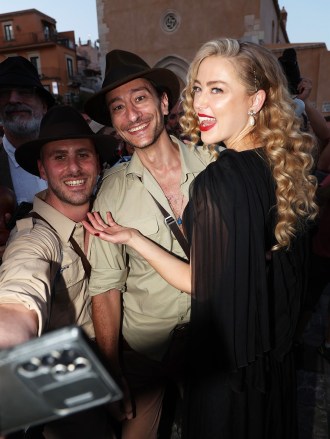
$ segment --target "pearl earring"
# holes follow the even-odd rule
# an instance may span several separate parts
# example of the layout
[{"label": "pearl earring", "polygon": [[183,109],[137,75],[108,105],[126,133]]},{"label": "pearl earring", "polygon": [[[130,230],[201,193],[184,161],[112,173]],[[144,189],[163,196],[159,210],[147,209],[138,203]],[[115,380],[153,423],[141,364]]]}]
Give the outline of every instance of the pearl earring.
[{"label": "pearl earring", "polygon": [[254,126],[256,122],[255,118],[256,112],[252,110],[250,110],[248,111],[249,119],[249,124],[252,128]]}]

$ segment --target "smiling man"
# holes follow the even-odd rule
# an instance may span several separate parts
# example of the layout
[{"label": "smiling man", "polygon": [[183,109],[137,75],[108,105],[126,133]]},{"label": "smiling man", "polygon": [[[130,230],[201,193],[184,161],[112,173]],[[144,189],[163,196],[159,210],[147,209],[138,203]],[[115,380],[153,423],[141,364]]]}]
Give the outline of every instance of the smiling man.
[{"label": "smiling man", "polygon": [[[0,270],[0,349],[26,341],[47,331],[74,324],[81,326],[90,338],[95,338],[91,316],[91,303],[87,290],[89,270],[84,229],[80,221],[86,218],[100,170],[100,163],[110,158],[116,144],[107,136],[94,134],[80,113],[68,106],[57,106],[49,110],[42,120],[39,139],[23,144],[16,152],[16,159],[22,168],[33,175],[39,176],[48,182],[48,189],[36,195],[33,204],[33,211],[29,217],[19,220],[10,235]],[[57,421],[46,425],[43,433],[45,438],[69,439],[76,437],[89,439],[93,437],[107,439],[112,437],[107,425],[106,415],[100,408],[66,418],[65,422]]]},{"label": "smiling man", "polygon": [[[94,207],[105,219],[106,211],[111,211],[116,222],[138,229],[145,235],[179,257],[185,258],[185,252],[167,224],[159,205],[166,211],[166,216],[181,229],[183,211],[188,201],[190,184],[213,158],[208,151],[187,146],[178,139],[167,133],[164,120],[179,97],[180,88],[178,78],[169,70],[161,68],[150,68],[146,62],[135,54],[120,50],[115,50],[107,53],[105,78],[101,90],[86,103],[85,111],[93,120],[113,127],[121,138],[135,150],[131,161],[113,167],[105,174]],[[190,317],[190,298],[171,286],[160,277],[144,259],[124,246],[118,246],[98,240],[93,240],[91,255],[92,270],[90,284],[93,307],[93,320],[98,344],[112,365],[116,365],[118,376],[122,377],[130,389],[126,394],[126,405],[119,407],[118,417],[123,420],[122,439],[156,439],[166,382],[180,382],[183,375],[185,337]]]}]

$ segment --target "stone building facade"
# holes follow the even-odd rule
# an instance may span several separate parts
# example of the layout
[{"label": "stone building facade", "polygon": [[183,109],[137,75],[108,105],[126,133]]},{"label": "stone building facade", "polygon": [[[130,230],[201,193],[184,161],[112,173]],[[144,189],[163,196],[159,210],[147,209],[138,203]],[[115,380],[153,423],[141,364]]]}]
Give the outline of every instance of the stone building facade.
[{"label": "stone building facade", "polygon": [[271,49],[279,56],[286,47],[294,47],[297,51],[301,74],[313,80],[313,87],[311,100],[324,115],[330,114],[330,55],[324,43],[314,44],[303,43],[299,44],[291,44],[286,29],[287,14],[284,9],[280,10],[278,0],[207,0],[198,3],[191,0],[124,0],[96,0],[102,72],[104,71],[105,54],[110,50],[117,48],[134,52],[144,58],[151,66],[166,67],[175,72],[184,84],[188,66],[197,50],[205,41],[218,37],[232,37],[263,44]]}]

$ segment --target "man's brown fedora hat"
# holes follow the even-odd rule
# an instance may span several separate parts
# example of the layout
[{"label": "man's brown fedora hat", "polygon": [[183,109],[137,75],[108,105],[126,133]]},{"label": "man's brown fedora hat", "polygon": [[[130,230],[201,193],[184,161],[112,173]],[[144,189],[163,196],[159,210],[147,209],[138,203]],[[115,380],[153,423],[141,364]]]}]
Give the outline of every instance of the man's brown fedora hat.
[{"label": "man's brown fedora hat", "polygon": [[39,172],[37,162],[40,157],[40,152],[43,145],[53,141],[71,139],[80,139],[89,138],[93,141],[96,150],[99,155],[101,163],[107,162],[110,163],[114,161],[115,157],[115,149],[119,142],[112,136],[99,134],[95,134],[79,111],[68,105],[59,105],[53,107],[46,113],[41,122],[39,135],[38,139],[25,143],[15,150],[15,157],[18,164],[29,173],[39,176]]},{"label": "man's brown fedora hat", "polygon": [[106,65],[105,76],[101,90],[91,97],[85,104],[85,112],[94,120],[104,125],[112,126],[109,112],[105,100],[105,94],[110,91],[137,78],[144,78],[149,80],[157,87],[159,87],[167,93],[170,102],[173,106],[179,98],[180,90],[180,84],[176,75],[168,69],[164,68],[152,68],[141,58],[133,53],[121,50],[112,50],[106,56]]}]

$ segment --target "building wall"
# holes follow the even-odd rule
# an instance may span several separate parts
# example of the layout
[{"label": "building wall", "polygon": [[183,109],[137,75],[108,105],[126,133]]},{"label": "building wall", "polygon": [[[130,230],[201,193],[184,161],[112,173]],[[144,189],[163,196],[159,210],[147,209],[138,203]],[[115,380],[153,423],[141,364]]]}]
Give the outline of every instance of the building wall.
[{"label": "building wall", "polygon": [[[188,66],[200,45],[213,38],[224,36],[242,39],[266,45],[279,56],[285,48],[290,46],[286,28],[287,15],[284,9],[280,10],[278,0],[209,0],[194,2],[190,0],[123,0],[96,0],[101,58],[100,61],[102,74],[105,67],[105,56],[108,51],[119,48],[137,53],[152,66],[168,68],[175,72],[184,84]],[[302,44],[292,44],[297,50],[302,75],[312,79],[313,85],[311,100],[325,115],[330,113],[330,54],[324,44],[307,44],[302,42]],[[179,24],[172,32],[164,31],[164,16],[172,11]],[[169,14],[167,23],[174,26],[174,21]]]},{"label": "building wall", "polygon": [[43,22],[48,22],[52,28],[56,28],[56,21],[52,18],[38,11],[33,9],[34,10],[18,11],[12,13],[0,14],[1,32],[3,36],[3,27],[7,22],[12,22],[13,26],[13,33],[14,41],[18,42],[23,45],[31,45],[40,42],[44,42],[45,38]]},{"label": "building wall", "polygon": [[[228,36],[262,43],[269,36],[266,30],[268,22],[262,21],[261,10],[261,3],[263,6],[263,10],[272,11],[272,17],[276,18],[276,11],[273,0],[235,0],[234,7],[232,0],[209,0],[202,2],[193,2],[189,0],[127,0],[123,2],[119,0],[96,0],[98,19],[101,57],[102,59],[109,50],[118,48],[135,52],[141,56],[151,65],[160,65],[166,58],[178,58],[179,61],[188,65],[197,49],[201,44],[210,39],[222,36]],[[176,18],[178,26],[170,32],[168,27],[175,24]],[[284,42],[286,37],[280,32],[279,38]]]},{"label": "building wall", "polygon": [[97,40],[93,45],[90,39],[84,45],[79,38],[79,42],[76,47],[77,57],[77,64],[78,70],[79,80],[81,84],[79,89],[82,91],[93,93],[97,91],[101,88],[102,83],[100,63],[100,52],[98,42]]},{"label": "building wall", "polygon": [[[77,63],[75,45],[75,37],[73,31],[62,32],[58,33],[56,30],[56,21],[52,18],[35,9],[28,9],[30,10],[18,11],[4,14],[0,14],[0,62],[10,56],[20,55],[34,62],[39,74],[42,84],[51,92],[55,95],[59,94],[67,101],[73,95],[79,93],[79,87],[75,82],[75,77],[77,73]],[[8,23],[12,23],[12,38],[8,40],[8,34],[6,40],[5,27]]]},{"label": "building wall", "polygon": [[82,70],[85,69],[94,70],[98,73],[100,70],[100,52],[99,47],[97,43],[92,44],[91,40],[88,40],[86,44],[80,42],[82,41],[79,38],[79,42],[76,48],[77,55],[82,59],[78,61],[78,65]]}]

